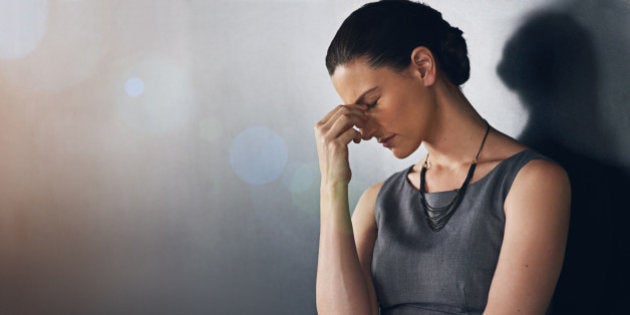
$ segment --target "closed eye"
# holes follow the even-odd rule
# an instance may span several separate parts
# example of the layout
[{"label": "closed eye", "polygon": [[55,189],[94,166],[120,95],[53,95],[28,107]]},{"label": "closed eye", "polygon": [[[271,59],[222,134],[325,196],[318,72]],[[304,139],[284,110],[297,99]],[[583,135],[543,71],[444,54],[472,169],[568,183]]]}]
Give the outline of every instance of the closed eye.
[{"label": "closed eye", "polygon": [[378,100],[377,100],[372,103],[366,104],[368,108],[369,109],[370,109],[376,106],[378,102]]}]

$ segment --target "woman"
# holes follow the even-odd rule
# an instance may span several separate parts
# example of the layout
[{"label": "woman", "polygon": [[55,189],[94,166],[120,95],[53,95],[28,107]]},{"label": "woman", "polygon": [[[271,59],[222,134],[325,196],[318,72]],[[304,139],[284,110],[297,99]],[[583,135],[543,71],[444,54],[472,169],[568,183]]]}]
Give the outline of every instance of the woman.
[{"label": "woman", "polygon": [[[470,77],[466,45],[460,30],[449,25],[436,10],[418,3],[399,0],[370,3],[355,11],[344,21],[329,47],[326,62],[334,87],[345,104],[336,107],[317,123],[315,130],[321,175],[321,221],[316,293],[318,314],[386,314],[544,314],[548,308],[562,265],[568,228],[570,191],[567,174],[559,165],[494,129],[476,112],[458,87]],[[361,197],[351,218],[348,207],[348,184],[351,178],[347,147],[350,141],[356,142],[376,138],[398,158],[406,158],[423,144],[428,152],[426,159],[368,188]]]}]

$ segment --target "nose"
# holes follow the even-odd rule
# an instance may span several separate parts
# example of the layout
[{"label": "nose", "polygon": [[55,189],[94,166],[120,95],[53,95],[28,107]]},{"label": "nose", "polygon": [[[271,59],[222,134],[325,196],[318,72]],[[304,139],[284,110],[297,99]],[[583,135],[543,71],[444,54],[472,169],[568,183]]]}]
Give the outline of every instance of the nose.
[{"label": "nose", "polygon": [[360,133],[363,140],[367,140],[371,139],[374,135],[376,130],[375,125],[372,120],[373,119],[368,119],[361,127],[357,127]]}]

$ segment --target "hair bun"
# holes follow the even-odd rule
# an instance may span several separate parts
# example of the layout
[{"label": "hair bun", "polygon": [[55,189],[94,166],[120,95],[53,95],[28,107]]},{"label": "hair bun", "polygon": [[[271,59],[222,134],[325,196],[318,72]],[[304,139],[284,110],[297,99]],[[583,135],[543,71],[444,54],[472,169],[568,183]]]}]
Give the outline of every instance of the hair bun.
[{"label": "hair bun", "polygon": [[444,71],[452,83],[456,85],[460,85],[466,82],[470,76],[470,63],[468,58],[466,42],[463,37],[463,33],[459,28],[448,26],[443,35],[444,37],[441,43],[441,49],[443,57],[440,61]]}]

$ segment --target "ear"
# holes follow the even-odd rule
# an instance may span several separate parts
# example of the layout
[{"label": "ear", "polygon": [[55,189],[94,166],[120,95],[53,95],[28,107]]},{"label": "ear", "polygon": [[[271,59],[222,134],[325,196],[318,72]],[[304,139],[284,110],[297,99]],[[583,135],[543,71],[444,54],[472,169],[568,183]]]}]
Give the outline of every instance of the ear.
[{"label": "ear", "polygon": [[437,70],[436,62],[431,51],[427,48],[423,46],[419,46],[414,49],[411,54],[411,64],[413,68],[414,74],[418,76],[422,81],[425,86],[431,86],[435,83]]}]

